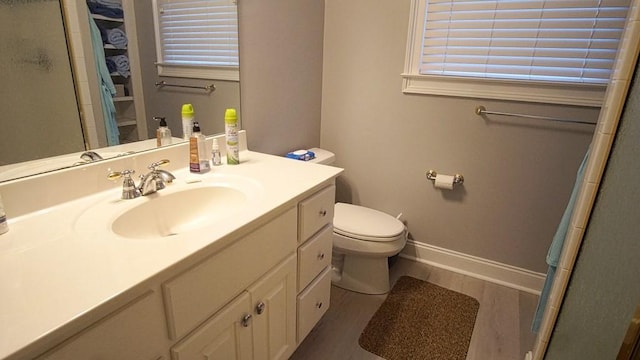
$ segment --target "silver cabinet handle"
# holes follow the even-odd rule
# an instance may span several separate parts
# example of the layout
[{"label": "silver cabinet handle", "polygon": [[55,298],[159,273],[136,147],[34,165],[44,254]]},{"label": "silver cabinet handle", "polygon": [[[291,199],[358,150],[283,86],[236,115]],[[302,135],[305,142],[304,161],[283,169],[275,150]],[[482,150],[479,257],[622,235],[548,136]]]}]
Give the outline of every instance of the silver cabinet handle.
[{"label": "silver cabinet handle", "polygon": [[321,252],[322,253],[319,253],[317,257],[319,261],[320,260],[323,260],[325,256],[325,254]]},{"label": "silver cabinet handle", "polygon": [[321,309],[322,305],[323,305],[322,301],[320,301],[316,303],[316,307],[319,309]]},{"label": "silver cabinet handle", "polygon": [[319,215],[322,217],[323,217],[327,215],[327,211],[323,209],[319,211]]},{"label": "silver cabinet handle", "polygon": [[264,302],[259,302],[256,306],[256,311],[258,315],[262,314],[265,310],[265,308],[266,306]]},{"label": "silver cabinet handle", "polygon": [[250,319],[251,321],[252,315],[250,314],[246,314],[242,317],[241,321],[241,325],[244,327],[248,327],[249,325]]}]

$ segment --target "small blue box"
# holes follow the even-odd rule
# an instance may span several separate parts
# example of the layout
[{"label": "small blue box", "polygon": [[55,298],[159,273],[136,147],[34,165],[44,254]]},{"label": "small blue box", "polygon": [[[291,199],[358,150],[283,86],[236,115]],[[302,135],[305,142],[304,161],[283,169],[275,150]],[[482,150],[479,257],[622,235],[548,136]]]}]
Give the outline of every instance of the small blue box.
[{"label": "small blue box", "polygon": [[315,158],[315,153],[311,151],[307,150],[299,150],[291,152],[290,152],[286,154],[286,157],[289,158],[298,160],[307,161],[311,160]]}]

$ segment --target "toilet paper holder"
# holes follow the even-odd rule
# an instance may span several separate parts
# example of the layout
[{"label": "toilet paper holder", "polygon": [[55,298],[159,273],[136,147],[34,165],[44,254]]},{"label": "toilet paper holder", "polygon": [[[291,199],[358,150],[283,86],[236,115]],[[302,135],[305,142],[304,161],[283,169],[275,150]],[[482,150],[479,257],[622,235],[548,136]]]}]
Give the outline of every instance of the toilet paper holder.
[{"label": "toilet paper holder", "polygon": [[[464,179],[463,175],[459,174],[455,174],[454,176],[453,183],[455,185],[460,185],[464,183]],[[426,176],[428,180],[435,181],[437,174],[438,173],[434,170],[429,170],[426,174]]]}]

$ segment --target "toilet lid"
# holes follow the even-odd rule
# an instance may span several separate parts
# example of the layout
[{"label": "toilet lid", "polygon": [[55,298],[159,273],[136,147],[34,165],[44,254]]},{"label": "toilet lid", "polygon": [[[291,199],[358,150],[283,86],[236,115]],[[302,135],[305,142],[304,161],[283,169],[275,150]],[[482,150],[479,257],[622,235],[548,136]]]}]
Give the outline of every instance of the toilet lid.
[{"label": "toilet lid", "polygon": [[355,205],[340,203],[336,203],[334,210],[334,217],[333,221],[334,231],[339,234],[364,240],[373,241],[394,241],[405,229],[404,224],[397,219],[385,213],[372,209]]}]

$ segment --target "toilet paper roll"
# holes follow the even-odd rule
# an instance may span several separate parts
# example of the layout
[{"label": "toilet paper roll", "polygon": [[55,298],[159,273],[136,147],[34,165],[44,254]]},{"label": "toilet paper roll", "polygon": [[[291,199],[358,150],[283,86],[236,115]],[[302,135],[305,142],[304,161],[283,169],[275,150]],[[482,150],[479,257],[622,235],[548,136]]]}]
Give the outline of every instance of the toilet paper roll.
[{"label": "toilet paper roll", "polygon": [[434,185],[437,188],[451,190],[453,189],[454,181],[454,176],[450,175],[445,175],[437,174],[435,178]]}]

